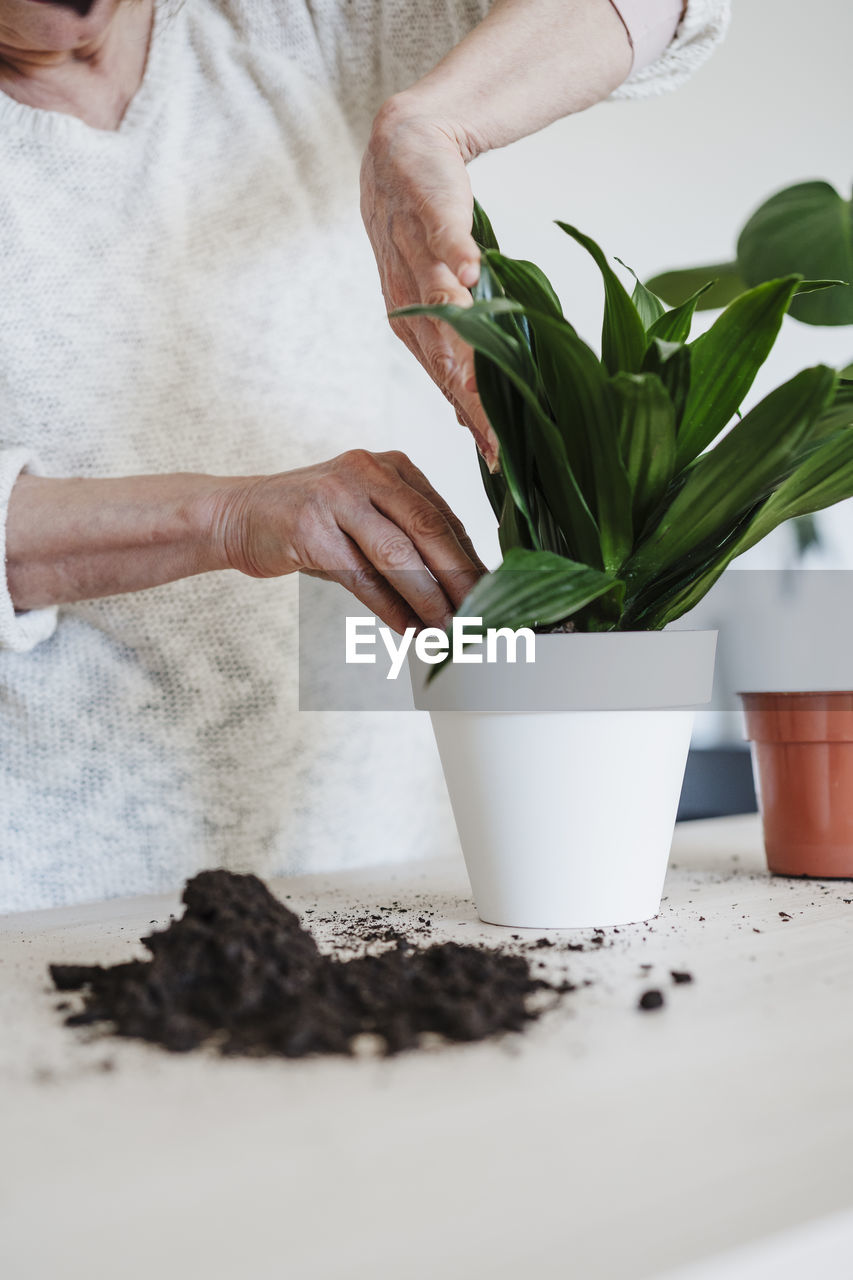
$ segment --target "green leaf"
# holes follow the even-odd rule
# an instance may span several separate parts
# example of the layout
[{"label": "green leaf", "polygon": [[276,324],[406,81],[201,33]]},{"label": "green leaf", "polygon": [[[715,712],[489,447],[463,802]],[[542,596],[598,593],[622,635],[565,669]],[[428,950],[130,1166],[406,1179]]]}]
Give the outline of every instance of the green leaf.
[{"label": "green leaf", "polygon": [[558,297],[544,273],[532,262],[508,258],[496,251],[487,251],[485,256],[508,297],[519,302],[528,308],[562,318],[562,308]]},{"label": "green leaf", "polygon": [[[525,402],[514,383],[504,375],[499,366],[476,350],[474,360],[478,390],[483,408],[498,440],[501,471],[509,496],[525,521],[527,532],[524,540],[527,545],[538,546],[537,532],[529,501],[530,477],[530,455],[523,429],[525,421]],[[504,506],[502,502],[498,519],[503,519]]]},{"label": "green leaf", "polygon": [[659,630],[694,607],[708,592],[727,566],[733,556],[731,548],[737,545],[739,535],[746,528],[755,512],[753,507],[743,518],[728,537],[718,546],[704,549],[704,553],[691,558],[666,577],[662,582],[654,583],[640,598],[633,597],[626,611],[623,628],[641,630]]},{"label": "green leaf", "polygon": [[[749,285],[796,272],[810,279],[839,279],[853,284],[853,202],[847,201],[827,182],[811,181],[790,187],[772,196],[747,221],[738,240],[738,261],[744,278]],[[853,324],[853,288],[847,287],[796,298],[791,307],[791,314],[802,322],[818,325]]]},{"label": "green leaf", "polygon": [[[664,626],[695,606],[733,559],[750,549],[786,520],[809,521],[812,513],[852,495],[847,491],[851,476],[845,469],[849,454],[844,439],[853,447],[853,389],[841,382],[824,410],[817,415],[802,448],[796,451],[789,475],[764,504],[754,504],[726,538],[698,563],[688,561],[672,585],[660,593],[646,613],[637,618],[638,625],[652,627]],[[801,545],[806,534],[799,528],[796,534]]]},{"label": "green leaf", "polygon": [[631,300],[647,332],[655,322],[665,314],[665,309],[661,301],[645,287],[638,278],[631,295]]},{"label": "green leaf", "polygon": [[527,370],[526,375],[528,382],[532,385],[536,384],[538,379],[529,328],[519,302],[509,297],[490,260],[489,251],[485,251],[481,263],[481,268],[478,280],[471,291],[474,302],[495,302],[499,299],[504,299],[512,305],[500,309],[486,308],[487,312],[492,315],[499,327],[516,340],[520,347]]},{"label": "green leaf", "polygon": [[735,554],[741,554],[755,545],[780,524],[789,519],[814,513],[853,496],[853,432],[849,428],[835,433],[809,454],[796,470],[783,482],[763,505],[741,540]]},{"label": "green leaf", "polygon": [[482,617],[484,628],[503,626],[512,628],[542,626],[560,622],[570,617],[581,608],[609,592],[619,596],[624,587],[617,579],[589,567],[547,552],[516,549],[508,552],[500,568],[481,578],[459,607],[458,616]]},{"label": "green leaf", "polygon": [[631,296],[631,300],[635,307],[647,332],[655,322],[664,316],[666,309],[661,299],[647,288],[639,278],[634,270],[621,259],[616,256],[615,260],[629,272],[636,282]]},{"label": "green leaf", "polygon": [[696,297],[698,310],[718,309],[728,305],[747,289],[748,285],[741,274],[737,263],[724,263],[700,267],[671,270],[653,277],[647,283],[647,287],[671,306],[677,307]]},{"label": "green leaf", "polygon": [[838,279],[803,279],[799,283],[795,292],[796,297],[825,291],[830,289],[843,288],[847,287],[846,282]]},{"label": "green leaf", "polygon": [[575,476],[597,522],[603,565],[606,570],[617,570],[632,547],[631,488],[620,456],[616,404],[604,370],[592,351],[565,322],[534,312],[527,312],[527,319],[534,337],[542,382]]},{"label": "green leaf", "polygon": [[[415,305],[398,309],[390,315],[431,315],[447,321],[475,350],[475,369],[481,401],[499,442],[502,471],[513,498],[527,521],[532,541],[536,542],[536,531],[527,500],[525,484],[529,470],[527,462],[527,445],[521,433],[523,421],[519,411],[519,398],[512,391],[520,393],[521,399],[537,403],[537,392],[529,381],[536,376],[529,355],[515,338],[499,327],[498,320],[503,313],[520,307],[503,297],[487,301],[476,301],[469,309],[453,305],[434,307]],[[480,363],[480,356],[488,358],[486,363]]]},{"label": "green leaf", "polygon": [[506,495],[506,483],[504,477],[500,474],[492,474],[478,449],[476,451],[482,483],[487,497],[495,517],[500,520]]},{"label": "green leaf", "polygon": [[585,249],[595,261],[602,275],[605,291],[605,301],[602,337],[602,359],[611,375],[620,372],[639,372],[646,347],[645,328],[636,308],[624,287],[610,266],[603,252],[597,243],[569,224],[558,220],[556,225]]},{"label": "green leaf", "polygon": [[[571,468],[562,436],[542,406],[537,386],[531,385],[528,364],[518,342],[500,329],[490,313],[497,308],[497,314],[509,307],[520,309],[518,304],[499,299],[492,302],[475,302],[469,309],[453,305],[432,306],[418,305],[398,309],[393,315],[429,315],[446,321],[480,355],[486,358],[518,391],[532,415],[521,439],[518,418],[501,380],[494,381],[475,361],[479,391],[483,405],[500,444],[502,465],[514,499],[527,518],[533,541],[538,541],[538,531],[525,493],[525,472],[520,463],[522,447],[535,461],[539,480],[551,513],[563,532],[574,554],[582,556],[586,563],[598,563],[601,556],[598,530]],[[556,323],[548,317],[541,317],[543,323]]]},{"label": "green leaf", "polygon": [[633,584],[640,583],[640,592],[654,579],[693,556],[702,557],[723,543],[746,513],[765,498],[790,474],[835,391],[837,374],[823,365],[804,371],[766,397],[711,450],[693,463],[681,488],[654,529],[625,569]]},{"label": "green leaf", "polygon": [[505,296],[503,289],[497,277],[488,262],[488,255],[484,252],[481,262],[480,274],[476,283],[471,289],[472,296],[475,302],[482,301],[491,301]]},{"label": "green leaf", "polygon": [[522,513],[512,498],[511,493],[507,490],[505,494],[503,506],[498,516],[499,520],[498,533],[501,551],[505,554],[510,550],[517,547],[532,548],[532,542],[529,529]]},{"label": "green leaf", "polygon": [[632,490],[633,521],[634,531],[639,534],[666,491],[674,472],[676,451],[676,423],[673,403],[661,380],[655,374],[620,374],[612,381],[620,403],[619,437],[621,453]]},{"label": "green leaf", "polygon": [[841,378],[838,383],[834,394],[827,407],[818,419],[817,428],[820,437],[826,437],[840,429],[853,426],[853,382],[847,381]]},{"label": "green leaf", "polygon": [[688,612],[700,602],[732,561],[756,545],[781,524],[791,519],[801,519],[853,496],[853,432],[845,430],[828,439],[805,460],[744,522],[743,526],[716,554],[711,556],[700,572],[695,569],[685,575],[682,582],[655,601],[651,609],[637,620],[638,625],[655,629],[665,626]]},{"label": "green leaf", "polygon": [[490,221],[484,210],[478,201],[474,199],[473,208],[472,237],[482,249],[498,250],[499,246]]},{"label": "green leaf", "polygon": [[651,343],[646,353],[642,372],[655,374],[663,384],[672,402],[675,412],[676,432],[680,429],[690,389],[691,371],[691,353],[690,348],[680,343],[668,342],[656,337]]},{"label": "green leaf", "polygon": [[[433,306],[414,304],[398,308],[388,314],[391,318],[427,315],[443,320],[452,326],[467,343],[522,380],[531,374],[532,366],[515,338],[500,328],[497,322],[505,312],[523,313],[523,306],[509,299],[500,297],[487,300],[476,301],[469,307],[448,304]],[[530,388],[525,381],[525,390]]]},{"label": "green leaf", "polygon": [[848,365],[840,370],[840,376],[844,379],[853,380],[853,361]]},{"label": "green leaf", "polygon": [[739,408],[757,373],[772,348],[798,283],[797,276],[765,283],[743,294],[725,310],[708,331],[691,344],[691,386],[678,439],[678,466],[681,467],[702,452],[729,422]]},{"label": "green leaf", "polygon": [[649,339],[659,339],[673,343],[685,343],[689,337],[693,317],[700,300],[712,288],[711,283],[706,283],[682,303],[660,317],[650,328],[647,335]]},{"label": "green leaf", "polygon": [[797,555],[801,558],[805,556],[810,549],[822,546],[822,541],[817,523],[813,514],[805,514],[794,517],[791,522],[797,549]]}]

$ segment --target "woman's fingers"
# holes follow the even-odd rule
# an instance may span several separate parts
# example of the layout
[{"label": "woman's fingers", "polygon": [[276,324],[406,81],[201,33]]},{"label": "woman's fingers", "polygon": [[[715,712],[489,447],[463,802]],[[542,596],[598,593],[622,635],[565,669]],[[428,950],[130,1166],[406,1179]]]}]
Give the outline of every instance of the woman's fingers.
[{"label": "woman's fingers", "polygon": [[434,260],[445,263],[465,288],[473,286],[479,275],[480,251],[472,235],[473,195],[464,160],[456,138],[436,124],[419,121],[402,134],[395,150],[393,170],[396,178],[393,190],[398,208],[413,215],[402,225],[416,227],[417,248],[424,246]]},{"label": "woman's fingers", "polygon": [[395,452],[358,458],[357,468],[363,477],[362,499],[335,512],[338,525],[358,546],[363,555],[426,625],[444,626],[485,570],[459,521],[421,473],[403,453]]},{"label": "woman's fingers", "polygon": [[467,290],[478,281],[480,270],[480,251],[471,234],[473,199],[467,173],[459,155],[449,151],[440,155],[441,171],[428,194],[432,197],[420,205],[420,223],[424,244],[432,260],[446,264],[459,284]]},{"label": "woman's fingers", "polygon": [[[446,322],[432,317],[411,316],[391,320],[392,327],[424,367],[457,411],[457,419],[471,431],[480,452],[492,471],[498,465],[499,445],[476,389],[473,351]],[[449,301],[456,305],[470,306],[473,301],[469,292],[460,288],[446,264],[428,261],[421,250],[413,247],[408,261],[399,249],[394,259],[394,270],[385,295],[389,310],[412,301],[420,301],[430,305],[440,305]],[[408,242],[401,233],[401,244]]]},{"label": "woman's fingers", "polygon": [[[362,166],[362,213],[375,255],[388,311],[412,303],[470,305],[470,290],[480,273],[480,251],[471,233],[473,197],[463,155],[456,137],[436,123],[391,112],[379,115]],[[458,406],[491,470],[497,466],[498,444],[477,395],[472,351],[450,327],[432,318],[392,319],[391,325],[453,404]]]},{"label": "woman's fingers", "polygon": [[[410,302],[432,306],[443,305],[470,306],[473,300],[469,291],[460,284],[458,278],[445,262],[436,258],[423,237],[423,229],[409,220],[395,238],[396,257],[393,266],[392,302],[396,307]],[[473,351],[446,323],[432,317],[413,317],[408,319],[423,357],[422,362],[442,389],[454,396],[462,395],[474,376]],[[406,291],[405,297],[400,294],[401,285]]]},{"label": "woman's fingers", "polygon": [[446,626],[453,614],[453,606],[438,581],[430,573],[412,541],[396,523],[387,519],[375,508],[370,511],[359,509],[353,512],[351,518],[340,526],[356,543],[370,563],[402,598],[406,600],[421,621],[428,626]]},{"label": "woman's fingers", "polygon": [[400,529],[405,533],[423,563],[440,586],[455,610],[483,574],[478,560],[463,547],[443,511],[429,499],[410,486],[400,485],[378,493],[373,498],[374,504]]},{"label": "woman's fingers", "polygon": [[427,478],[405,454],[394,455],[397,469],[409,485],[432,503],[435,508],[441,513],[455,536],[459,544],[480,575],[488,571],[480,559],[463,524],[442,497],[433,487]]},{"label": "woman's fingers", "polygon": [[484,570],[459,520],[403,453],[376,454],[354,449],[328,462],[277,476],[247,478],[226,491],[218,519],[229,565],[256,577],[272,577],[298,570],[340,582],[389,625],[400,631],[411,625],[445,626]]},{"label": "woman's fingers", "polygon": [[337,568],[322,571],[306,570],[309,575],[338,583],[342,586],[391,629],[401,635],[410,627],[419,627],[420,619],[407,602],[395,591],[391,585],[370,563],[351,539],[342,534],[342,540],[349,545],[342,549],[339,558],[341,562]]}]

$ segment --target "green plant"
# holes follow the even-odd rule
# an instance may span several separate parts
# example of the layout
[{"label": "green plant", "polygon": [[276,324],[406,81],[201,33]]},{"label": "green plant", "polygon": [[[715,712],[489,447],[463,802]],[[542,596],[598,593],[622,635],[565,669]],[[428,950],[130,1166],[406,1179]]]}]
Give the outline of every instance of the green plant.
[{"label": "green plant", "polygon": [[[670,270],[651,279],[647,286],[671,305],[677,305],[702,285],[709,285],[698,305],[701,310],[725,305],[747,289],[772,278],[796,272],[808,277],[832,277],[846,283],[845,287],[793,299],[790,315],[806,324],[822,326],[853,325],[853,201],[844,199],[831,185],[821,180],[796,184],[774,194],[751,215],[738,235],[735,262]],[[843,371],[845,376],[853,376],[853,364]]]},{"label": "green plant", "polygon": [[[700,311],[724,306],[749,287],[794,271],[806,277],[831,276],[845,282],[848,286],[794,298],[789,314],[804,323],[817,326],[853,325],[853,201],[845,200],[829,183],[812,181],[786,188],[772,195],[751,215],[738,236],[735,261],[711,265],[678,269],[663,273],[648,281],[646,285],[670,305],[677,305],[699,288],[707,285],[698,305]],[[813,515],[797,517],[792,525],[799,555],[821,542]],[[853,363],[841,371],[844,377],[853,377]]]},{"label": "green plant", "polygon": [[853,387],[825,365],[805,370],[770,394],[723,435],[770,351],[792,300],[834,281],[805,281],[795,273],[759,285],[737,296],[704,335],[689,341],[692,316],[707,285],[672,309],[638,280],[630,296],[597,244],[568,224],[556,224],[591,255],[602,273],[605,297],[601,358],[577,335],[548,279],[535,264],[502,255],[485,212],[476,204],[473,233],[484,254],[472,306],[412,306],[394,314],[427,314],[447,321],[474,350],[478,392],[500,445],[500,472],[491,475],[481,462],[483,481],[498,522],[503,563],[479,582],[458,610],[491,626],[545,626],[570,620],[577,631],[660,629],[698,604],[728,564],[785,520],[821,509],[853,494]]}]

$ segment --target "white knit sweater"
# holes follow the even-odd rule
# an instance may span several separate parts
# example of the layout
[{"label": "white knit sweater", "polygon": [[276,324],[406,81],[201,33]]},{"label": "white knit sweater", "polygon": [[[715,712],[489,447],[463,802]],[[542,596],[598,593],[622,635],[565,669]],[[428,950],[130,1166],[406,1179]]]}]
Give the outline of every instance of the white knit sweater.
[{"label": "white knit sweater", "polygon": [[[160,0],[144,82],[116,133],[96,130],[67,114],[34,110],[0,93],[0,561],[5,563],[5,513],[9,493],[22,467],[58,476],[108,476],[179,471],[240,474],[280,471],[331,457],[348,447],[407,447],[383,409],[389,343],[376,270],[358,213],[359,158],[373,114],[387,94],[414,81],[483,17],[490,0],[191,0],[173,13],[174,0]],[[295,578],[261,582],[227,571],[123,596],[16,615],[0,575],[0,912],[168,889],[206,865],[274,874],[408,858],[444,849],[454,839],[427,723],[406,714],[299,713],[296,708]],[[618,91],[621,97],[658,91],[676,83],[707,56],[726,24],[728,0],[696,0],[665,58]]]}]

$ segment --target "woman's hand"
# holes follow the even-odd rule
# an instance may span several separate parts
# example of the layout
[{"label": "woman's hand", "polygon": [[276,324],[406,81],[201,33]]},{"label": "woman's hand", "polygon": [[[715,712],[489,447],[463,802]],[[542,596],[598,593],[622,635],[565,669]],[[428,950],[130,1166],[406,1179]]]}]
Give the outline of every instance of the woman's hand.
[{"label": "woman's hand", "polygon": [[[378,112],[362,164],[360,208],[376,258],[388,311],[407,304],[470,303],[469,289],[479,277],[479,251],[471,235],[473,200],[465,165],[483,152],[504,146],[606,97],[629,74],[633,54],[625,26],[610,0],[495,0],[486,17],[419,82],[389,98]],[[497,465],[497,443],[477,397],[471,350],[443,323],[423,317],[392,320],[392,326],[456,408],[458,419],[470,427],[491,470]]]},{"label": "woman's hand", "polygon": [[255,577],[274,577],[297,570],[341,583],[394,630],[402,633],[408,625],[446,626],[459,604],[485,570],[460,522],[423,475],[402,452],[376,454],[354,449],[328,462],[274,476],[238,481],[221,496],[216,523],[225,559],[230,566]]},{"label": "woman's hand", "polygon": [[[449,124],[408,106],[405,94],[388,101],[377,116],[361,168],[361,211],[378,265],[387,311],[412,303],[471,305],[469,287],[477,283],[481,254],[471,235],[473,196],[465,165],[464,147]],[[423,365],[456,410],[458,420],[471,429],[481,452],[493,470],[497,461],[497,442],[477,396],[472,351],[446,324],[428,317],[390,320],[393,329]]]},{"label": "woman's hand", "polygon": [[233,568],[255,577],[274,577],[300,571],[341,582],[386,623],[402,633],[408,625],[444,625],[484,570],[460,522],[418,469],[400,452],[373,454],[357,449],[325,463],[275,475],[226,478],[189,473],[94,479],[21,475],[12,490],[7,525],[7,576],[15,608],[22,610],[142,590],[205,572]]}]

